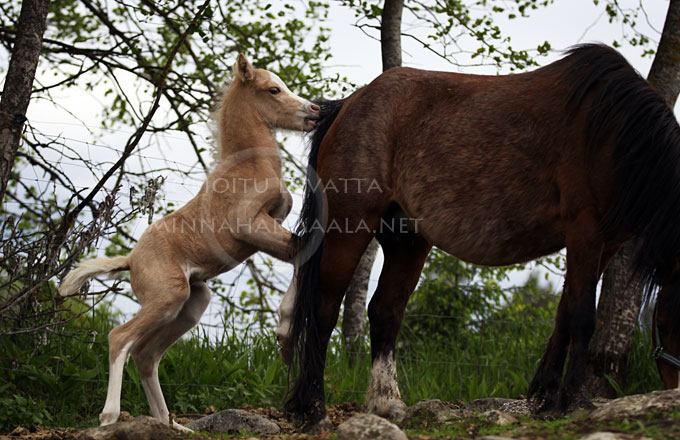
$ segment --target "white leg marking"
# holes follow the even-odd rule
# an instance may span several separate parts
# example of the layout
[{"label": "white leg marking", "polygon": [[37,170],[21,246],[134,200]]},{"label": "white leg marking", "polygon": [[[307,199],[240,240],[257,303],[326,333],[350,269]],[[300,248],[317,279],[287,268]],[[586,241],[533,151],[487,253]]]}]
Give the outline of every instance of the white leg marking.
[{"label": "white leg marking", "polygon": [[189,433],[193,433],[194,432],[193,430],[182,425],[178,423],[173,420],[172,423],[172,427],[181,431]]},{"label": "white leg marking", "polygon": [[392,351],[381,355],[376,358],[372,365],[370,377],[370,385],[366,397],[366,402],[369,412],[392,420],[399,421],[405,416],[406,406],[401,399],[400,393],[397,382],[397,376],[396,363]]},{"label": "white leg marking", "polygon": [[101,426],[109,425],[116,422],[120,414],[120,404],[122,381],[124,367],[128,359],[131,347],[136,340],[132,340],[125,345],[115,361],[110,365],[108,386],[106,402],[102,411],[99,417]]}]

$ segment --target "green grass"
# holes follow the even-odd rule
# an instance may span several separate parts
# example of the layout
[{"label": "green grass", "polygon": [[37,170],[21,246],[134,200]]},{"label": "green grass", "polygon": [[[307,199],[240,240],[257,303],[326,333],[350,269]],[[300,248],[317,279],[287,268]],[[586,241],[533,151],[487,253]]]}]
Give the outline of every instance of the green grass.
[{"label": "green grass", "polygon": [[[77,338],[51,334],[44,344],[36,346],[35,336],[4,337],[0,343],[0,432],[6,432],[19,425],[28,427],[37,425],[82,427],[95,425],[105,398],[108,366],[106,336],[113,326],[114,317],[104,308],[61,329],[60,333],[76,334]],[[519,321],[477,331],[468,330],[451,340],[416,338],[405,325],[400,338],[398,369],[403,399],[410,405],[422,399],[436,398],[446,401],[469,400],[492,396],[516,398],[525,393],[551,330],[551,323],[541,321],[523,322]],[[217,342],[197,330],[170,349],[160,364],[159,375],[169,408],[174,414],[203,413],[205,408],[212,405],[219,409],[239,407],[243,404],[268,407],[281,405],[287,389],[288,369],[281,361],[272,335],[226,328]],[[334,337],[329,351],[326,375],[328,405],[353,401],[362,403],[369,379],[370,359],[367,345],[352,367],[338,337]],[[629,365],[630,381],[623,389],[626,394],[643,392],[661,388],[654,364],[650,358],[651,348],[647,338],[637,334]],[[120,408],[134,415],[150,414],[134,363],[126,365]],[[97,331],[93,338],[88,334]]]},{"label": "green grass", "polygon": [[666,413],[652,412],[643,417],[608,421],[595,421],[588,419],[585,414],[580,413],[564,418],[544,420],[526,417],[518,417],[519,423],[502,427],[488,422],[479,416],[469,417],[447,423],[438,424],[406,429],[406,433],[410,436],[456,439],[497,435],[501,436],[520,437],[528,439],[559,440],[566,440],[579,439],[589,433],[605,431],[622,433],[658,439],[680,438],[680,411],[674,410]]}]

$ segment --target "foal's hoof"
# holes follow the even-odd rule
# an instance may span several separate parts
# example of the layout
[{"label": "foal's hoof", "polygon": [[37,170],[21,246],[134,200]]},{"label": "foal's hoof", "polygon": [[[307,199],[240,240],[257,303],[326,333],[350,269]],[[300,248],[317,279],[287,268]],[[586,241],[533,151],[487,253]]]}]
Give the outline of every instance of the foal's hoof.
[{"label": "foal's hoof", "polygon": [[113,424],[117,422],[120,414],[116,412],[102,412],[99,416],[100,426],[105,426]]},{"label": "foal's hoof", "polygon": [[172,428],[176,429],[180,431],[188,433],[192,433],[194,432],[193,430],[182,425],[178,423],[173,420],[172,423]]},{"label": "foal's hoof", "polygon": [[306,434],[315,434],[313,435],[319,434],[330,431],[333,425],[327,415],[324,418],[319,421],[314,423],[310,422],[305,425],[302,429],[302,432]]}]

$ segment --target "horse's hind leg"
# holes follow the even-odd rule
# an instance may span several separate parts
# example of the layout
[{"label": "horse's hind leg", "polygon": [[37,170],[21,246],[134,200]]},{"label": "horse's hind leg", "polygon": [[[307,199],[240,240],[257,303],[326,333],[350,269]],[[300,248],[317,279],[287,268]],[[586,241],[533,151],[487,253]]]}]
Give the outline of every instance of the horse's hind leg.
[{"label": "horse's hind leg", "polygon": [[[178,269],[178,276],[167,278],[165,284],[156,280],[145,283],[135,283],[135,272],[133,272],[133,289],[142,302],[142,306],[136,316],[126,323],[112,330],[109,335],[109,382],[105,406],[99,418],[102,426],[112,424],[116,422],[120,413],[120,404],[123,370],[131,350],[137,350],[137,344],[160,327],[175,319],[189,295],[189,287],[182,271]],[[155,270],[150,272],[156,274]]]},{"label": "horse's hind leg", "polygon": [[[578,394],[584,379],[588,352],[588,345],[595,326],[595,298],[597,281],[604,266],[610,256],[608,251],[603,257],[603,243],[598,240],[597,223],[594,216],[582,215],[567,228],[567,269],[564,289],[558,308],[554,330],[545,353],[529,389],[529,395],[536,400],[537,411],[566,411],[573,402],[579,405],[586,404],[586,399]],[[562,381],[562,373],[568,351],[569,361],[564,379]]]},{"label": "horse's hind leg", "polygon": [[[357,265],[364,251],[373,237],[372,233],[365,231],[354,233],[347,233],[331,230],[325,234],[320,270],[320,279],[318,292],[316,296],[315,315],[316,328],[307,329],[309,335],[303,348],[302,362],[300,373],[285,407],[287,413],[295,417],[303,417],[296,422],[307,422],[302,431],[312,432],[327,429],[330,423],[326,415],[324,392],[324,375],[326,354],[329,340],[338,318],[340,306],[346,290],[350,283]],[[365,221],[369,228],[378,224],[379,218],[374,221]]]},{"label": "horse's hind leg", "polygon": [[[166,424],[169,420],[169,412],[161,388],[158,377],[158,366],[162,357],[167,349],[183,335],[198,323],[210,301],[211,293],[205,282],[193,282],[190,288],[190,296],[186,301],[175,319],[158,328],[138,342],[132,352],[132,356],[139,371],[142,384],[154,417]],[[173,422],[174,427],[182,429],[184,427]]]},{"label": "horse's hind leg", "polygon": [[419,234],[410,233],[401,235],[391,234],[378,235],[384,254],[384,262],[377,289],[370,302],[368,310],[370,325],[372,364],[369,389],[366,396],[366,404],[370,412],[399,422],[405,415],[406,406],[401,398],[397,382],[395,350],[397,334],[401,325],[407,302],[417,283],[425,261],[431,247]]}]

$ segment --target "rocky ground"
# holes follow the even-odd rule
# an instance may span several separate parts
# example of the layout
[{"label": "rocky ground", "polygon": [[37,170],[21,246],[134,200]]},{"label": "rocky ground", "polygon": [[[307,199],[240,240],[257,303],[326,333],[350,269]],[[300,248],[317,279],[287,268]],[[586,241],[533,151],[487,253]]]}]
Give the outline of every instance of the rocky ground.
[{"label": "rocky ground", "polygon": [[199,439],[241,437],[273,440],[328,439],[350,440],[377,439],[404,440],[467,439],[502,440],[517,439],[528,440],[555,439],[610,440],[680,439],[680,390],[669,390],[605,401],[595,402],[597,408],[590,412],[582,411],[563,418],[536,417],[531,414],[526,401],[494,398],[481,399],[465,404],[461,402],[422,401],[411,407],[403,421],[396,425],[381,418],[363,413],[361,407],[353,402],[329,408],[329,417],[333,425],[333,430],[317,435],[299,434],[279,410],[247,407],[217,412],[215,408],[206,409],[207,415],[183,415],[176,418],[177,422],[194,429],[197,433],[189,434],[168,428],[152,418],[123,416],[119,422],[108,427],[87,429],[39,427],[33,431],[20,427],[0,437],[4,439],[40,440],[55,439],[105,440],[170,439]]}]

